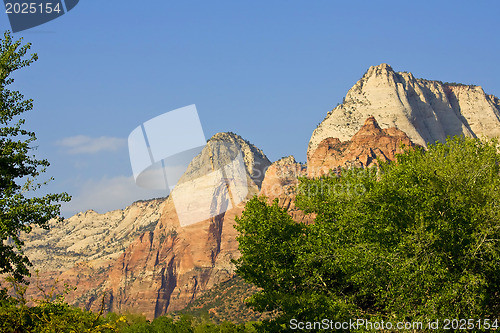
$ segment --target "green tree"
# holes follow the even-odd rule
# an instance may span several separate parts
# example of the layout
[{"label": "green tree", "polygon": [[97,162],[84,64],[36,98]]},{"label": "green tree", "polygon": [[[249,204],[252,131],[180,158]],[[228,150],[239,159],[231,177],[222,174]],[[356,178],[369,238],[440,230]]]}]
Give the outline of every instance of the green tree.
[{"label": "green tree", "polygon": [[70,197],[66,193],[58,194],[49,194],[39,197],[34,196],[30,193],[45,184],[37,182],[37,178],[50,165],[46,159],[36,159],[33,153],[33,144],[36,139],[35,133],[22,128],[25,122],[20,116],[25,112],[32,110],[34,101],[25,98],[19,91],[14,91],[7,89],[14,81],[12,74],[17,70],[27,66],[37,60],[37,54],[24,57],[32,44],[21,45],[21,40],[14,41],[8,30],[0,41],[0,274],[7,273],[12,275],[15,279],[22,281],[29,273],[28,266],[32,265],[22,250],[23,243],[20,237],[21,232],[30,232],[33,224],[48,229],[48,221],[54,218],[59,218],[60,206],[57,202],[69,201]]},{"label": "green tree", "polygon": [[269,325],[286,330],[293,318],[304,321],[316,321],[326,318],[343,321],[353,318],[363,318],[371,320],[427,320],[450,318],[498,318],[500,307],[500,158],[498,141],[482,141],[458,137],[428,147],[409,150],[398,156],[395,163],[381,163],[378,169],[342,169],[342,177],[327,176],[317,179],[301,179],[296,205],[306,212],[316,214],[315,223],[308,225],[293,222],[289,215],[275,203],[269,207],[263,198],[253,198],[247,205],[237,225],[241,256],[237,261],[237,273],[247,281],[263,289],[249,301],[259,310],[277,311],[276,319]]}]

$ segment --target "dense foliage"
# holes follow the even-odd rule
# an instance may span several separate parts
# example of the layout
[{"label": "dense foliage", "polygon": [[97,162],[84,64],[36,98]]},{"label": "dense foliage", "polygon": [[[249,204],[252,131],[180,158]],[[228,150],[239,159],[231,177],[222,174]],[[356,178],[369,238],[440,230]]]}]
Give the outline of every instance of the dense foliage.
[{"label": "dense foliage", "polygon": [[7,273],[19,280],[30,274],[27,267],[31,264],[27,257],[23,255],[22,248],[23,243],[19,237],[20,232],[30,232],[32,225],[46,227],[49,220],[58,216],[60,205],[56,202],[67,201],[71,198],[65,193],[59,194],[50,194],[40,197],[33,196],[32,192],[43,185],[37,182],[37,178],[49,165],[49,161],[36,159],[32,154],[33,150],[33,143],[36,139],[35,133],[24,129],[24,119],[20,118],[23,113],[33,109],[33,100],[25,98],[20,92],[8,90],[8,86],[15,82],[11,76],[13,72],[29,65],[38,59],[35,53],[25,60],[25,56],[31,44],[21,45],[21,40],[13,41],[10,32],[5,32],[4,38],[0,40],[0,274]]},{"label": "dense foliage", "polygon": [[427,321],[448,318],[498,318],[500,314],[500,187],[498,142],[494,141],[483,142],[466,138],[453,138],[444,143],[437,143],[428,147],[428,151],[418,148],[398,156],[396,163],[381,163],[379,168],[342,170],[340,177],[332,175],[316,179],[301,179],[296,205],[306,212],[316,214],[315,223],[308,225],[297,223],[275,202],[270,207],[264,198],[255,198],[250,201],[238,222],[241,257],[237,262],[237,272],[248,282],[260,287],[262,291],[253,297],[250,303],[258,310],[276,311],[275,329],[289,327],[290,320],[319,321],[325,318],[342,321],[359,318],[374,320]]},{"label": "dense foliage", "polygon": [[184,315],[177,320],[167,316],[162,316],[150,321],[141,315],[127,313],[122,315],[111,313],[104,316],[61,303],[48,302],[30,307],[5,302],[0,304],[0,332],[7,333],[27,332],[34,333],[68,333],[81,332],[104,333],[112,332],[121,333],[162,333],[166,332],[179,333],[246,333],[257,332],[258,323],[234,324],[230,322],[224,322],[220,324],[216,324],[203,317],[195,317]]}]

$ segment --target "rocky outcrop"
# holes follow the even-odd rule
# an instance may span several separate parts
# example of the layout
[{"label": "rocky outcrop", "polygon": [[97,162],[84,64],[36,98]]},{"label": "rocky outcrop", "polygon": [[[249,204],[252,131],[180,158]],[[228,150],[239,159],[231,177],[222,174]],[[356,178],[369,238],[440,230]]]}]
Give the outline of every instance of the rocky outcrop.
[{"label": "rocky outcrop", "polygon": [[154,230],[158,222],[165,203],[165,198],[135,202],[125,209],[100,214],[92,210],[81,212],[61,222],[50,221],[50,230],[34,227],[31,233],[22,235],[25,242],[24,251],[33,264],[31,282],[27,291],[28,295],[35,297],[42,297],[42,290],[49,291],[53,289],[61,294],[64,290],[64,283],[78,288],[67,295],[66,300],[71,304],[85,307],[89,301],[97,300],[99,296],[96,290],[103,284],[107,277],[107,273],[114,263],[130,244],[145,232]]},{"label": "rocky outcrop", "polygon": [[395,72],[387,63],[376,66],[370,67],[363,77],[348,91],[343,103],[332,110],[314,131],[310,140],[308,150],[308,155],[312,154],[323,140],[329,138],[337,138],[341,141],[349,140],[361,127],[365,119],[370,116],[374,116],[382,128],[394,127],[405,132],[414,143],[425,146],[428,142],[443,141],[447,136],[462,135],[476,137],[500,137],[500,101],[495,96],[486,94],[481,87],[467,85],[451,84],[415,78],[411,73],[403,72]]},{"label": "rocky outcrop", "polygon": [[23,235],[26,244],[24,248],[25,253],[37,269],[41,271],[65,271],[72,268],[77,262],[86,261],[98,266],[115,259],[139,236],[146,231],[154,229],[160,217],[160,212],[165,202],[165,198],[135,202],[125,209],[112,211],[105,214],[100,214],[92,210],[81,212],[67,219],[63,223],[51,221],[49,230],[36,227],[28,234]]},{"label": "rocky outcrop", "polygon": [[289,156],[272,163],[266,171],[260,194],[265,196],[272,200],[275,198],[291,196],[295,194],[297,183],[298,185],[298,177],[306,175],[306,166],[296,162],[295,158],[293,156]]},{"label": "rocky outcrop", "polygon": [[[108,277],[99,291],[106,292],[111,296],[108,305],[109,310],[118,312],[131,311],[145,314],[150,319],[168,312],[182,309],[206,290],[230,278],[234,268],[231,261],[239,256],[234,225],[235,216],[242,213],[244,205],[242,204],[216,217],[185,227],[180,228],[172,200],[168,200],[159,223],[154,231],[146,233],[139,238],[120,256],[111,269]],[[95,309],[100,303],[95,301],[90,307]]]},{"label": "rocky outcrop", "polygon": [[293,219],[298,222],[305,223],[312,223],[314,216],[305,214],[295,206],[295,200],[297,192],[297,187],[299,183],[298,177],[303,177],[307,175],[306,166],[297,162],[293,156],[287,156],[271,164],[267,170],[262,185],[260,195],[267,197],[270,205],[276,198],[280,207],[285,208]]},{"label": "rocky outcrop", "polygon": [[207,145],[199,155],[192,160],[186,171],[180,179],[178,183],[183,183],[193,179],[196,179],[204,176],[212,171],[230,164],[237,156],[240,151],[242,156],[248,176],[255,185],[260,188],[264,175],[266,169],[271,163],[261,150],[238,135],[230,132],[216,133],[208,142]]},{"label": "rocky outcrop", "polygon": [[317,177],[328,173],[332,170],[336,170],[341,167],[359,167],[363,168],[370,167],[376,164],[378,159],[383,161],[394,160],[396,154],[403,152],[403,147],[413,147],[414,145],[408,136],[402,131],[395,128],[381,129],[374,116],[367,118],[364,124],[358,132],[349,140],[345,141],[341,141],[337,138],[327,138],[320,142],[315,151],[308,155],[308,165],[307,172],[309,177]]}]

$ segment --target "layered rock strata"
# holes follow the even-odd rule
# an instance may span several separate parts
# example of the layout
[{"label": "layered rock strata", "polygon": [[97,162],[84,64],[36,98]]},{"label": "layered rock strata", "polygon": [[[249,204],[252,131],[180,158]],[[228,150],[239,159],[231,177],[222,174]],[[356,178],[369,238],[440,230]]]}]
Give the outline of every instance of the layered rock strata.
[{"label": "layered rock strata", "polygon": [[[203,151],[193,160],[175,188],[159,211],[159,218],[155,228],[144,233],[133,242],[127,248],[100,277],[93,287],[73,296],[74,301],[94,310],[98,309],[101,303],[98,295],[106,294],[105,304],[108,311],[123,312],[127,311],[143,313],[150,319],[171,311],[180,310],[205,291],[233,276],[234,266],[231,261],[239,256],[234,226],[235,216],[241,214],[246,200],[259,192],[265,170],[271,163],[259,149],[233,133],[219,133],[210,139]],[[193,214],[189,224],[183,224],[179,217],[188,210],[185,205],[199,206],[207,207],[205,212],[200,213],[196,211],[195,217],[201,217],[200,221],[192,220]],[[82,281],[91,278],[80,271]],[[188,190],[182,195],[178,194],[184,189]],[[75,271],[67,275],[75,276]]]},{"label": "layered rock strata", "polygon": [[377,159],[393,160],[403,144],[407,147],[445,139],[447,135],[457,135],[494,137],[500,135],[500,103],[497,97],[485,94],[482,88],[414,78],[411,73],[396,73],[389,65],[383,64],[369,69],[347,94],[343,103],[330,112],[312,134],[307,153],[307,168],[290,156],[271,164],[262,151],[233,133],[220,133],[211,138],[205,148],[192,162],[168,198],[138,202],[125,209],[102,214],[91,211],[75,215],[61,224],[52,225],[50,230],[35,230],[26,237],[26,253],[41,272],[38,282],[31,285],[29,293],[36,294],[37,284],[49,291],[56,279],[78,288],[67,296],[68,303],[95,310],[100,309],[103,294],[105,310],[120,312],[130,311],[144,314],[150,319],[168,312],[180,310],[206,291],[235,275],[231,260],[239,257],[234,218],[243,211],[246,200],[257,194],[265,195],[271,203],[275,198],[297,222],[311,223],[315,217],[305,215],[294,206],[299,176],[318,177],[342,166],[369,167],[375,164]]}]

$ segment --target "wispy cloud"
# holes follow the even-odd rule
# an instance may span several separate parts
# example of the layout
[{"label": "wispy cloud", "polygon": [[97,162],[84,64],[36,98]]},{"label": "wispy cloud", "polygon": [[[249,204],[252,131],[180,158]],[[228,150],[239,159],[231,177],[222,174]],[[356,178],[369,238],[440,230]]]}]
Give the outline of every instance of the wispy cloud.
[{"label": "wispy cloud", "polygon": [[61,204],[61,211],[66,218],[79,212],[91,209],[101,213],[117,209],[122,209],[129,205],[136,200],[141,200],[158,197],[163,197],[168,194],[166,190],[149,190],[141,188],[136,185],[132,176],[118,176],[110,178],[105,177],[99,180],[88,180],[79,186],[79,191],[75,194],[70,202]]},{"label": "wispy cloud", "polygon": [[67,153],[72,154],[93,154],[101,152],[105,152],[116,151],[126,146],[126,139],[124,138],[109,137],[103,136],[95,138],[83,135],[75,136],[64,138],[56,142],[57,145],[65,148]]}]

